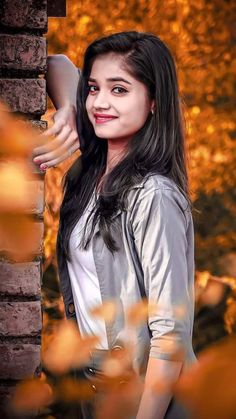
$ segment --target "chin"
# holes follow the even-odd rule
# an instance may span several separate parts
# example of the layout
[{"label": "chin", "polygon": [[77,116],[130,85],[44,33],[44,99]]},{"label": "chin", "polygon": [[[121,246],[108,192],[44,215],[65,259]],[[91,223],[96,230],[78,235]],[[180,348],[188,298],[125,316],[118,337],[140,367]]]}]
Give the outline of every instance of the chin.
[{"label": "chin", "polygon": [[108,138],[115,138],[119,136],[119,134],[115,135],[117,134],[114,135],[114,130],[106,129],[104,127],[98,128],[96,127],[94,130],[95,133],[97,137]]}]

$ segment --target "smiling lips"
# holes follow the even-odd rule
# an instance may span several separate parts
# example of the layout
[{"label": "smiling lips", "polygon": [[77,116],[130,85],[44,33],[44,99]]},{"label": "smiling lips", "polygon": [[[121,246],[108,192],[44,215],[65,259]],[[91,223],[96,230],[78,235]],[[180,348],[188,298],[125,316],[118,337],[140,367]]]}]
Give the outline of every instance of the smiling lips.
[{"label": "smiling lips", "polygon": [[102,114],[96,114],[98,113],[94,114],[95,120],[96,123],[99,124],[108,122],[117,118],[117,116],[108,115]]}]

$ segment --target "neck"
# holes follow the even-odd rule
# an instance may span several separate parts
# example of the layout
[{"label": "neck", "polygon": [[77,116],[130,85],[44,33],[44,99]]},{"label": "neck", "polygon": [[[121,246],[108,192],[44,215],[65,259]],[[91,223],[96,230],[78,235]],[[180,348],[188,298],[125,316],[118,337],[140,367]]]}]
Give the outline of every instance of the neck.
[{"label": "neck", "polygon": [[107,159],[106,168],[105,172],[101,178],[97,187],[97,192],[100,192],[102,185],[104,176],[106,176],[113,168],[113,167],[121,161],[125,154],[128,140],[117,140],[117,139],[113,141],[112,140],[108,140],[108,144]]},{"label": "neck", "polygon": [[113,167],[121,161],[125,154],[128,140],[117,140],[117,139],[113,141],[112,140],[108,140],[108,145],[107,160],[106,169],[104,175],[105,175],[111,171]]}]

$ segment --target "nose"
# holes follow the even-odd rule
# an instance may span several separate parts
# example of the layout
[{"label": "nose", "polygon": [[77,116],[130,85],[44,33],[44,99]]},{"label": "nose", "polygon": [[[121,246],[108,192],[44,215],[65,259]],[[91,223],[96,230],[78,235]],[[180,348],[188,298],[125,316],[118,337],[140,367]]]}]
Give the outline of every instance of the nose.
[{"label": "nose", "polygon": [[109,109],[110,107],[109,101],[106,92],[100,90],[96,95],[96,97],[94,99],[93,105],[95,109]]}]

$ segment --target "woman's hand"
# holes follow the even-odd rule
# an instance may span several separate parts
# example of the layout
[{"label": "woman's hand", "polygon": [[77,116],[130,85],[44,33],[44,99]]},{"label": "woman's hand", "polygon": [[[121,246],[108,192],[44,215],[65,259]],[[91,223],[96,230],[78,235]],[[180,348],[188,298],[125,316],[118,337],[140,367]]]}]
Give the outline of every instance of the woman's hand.
[{"label": "woman's hand", "polygon": [[72,155],[75,151],[79,149],[80,145],[76,124],[76,111],[75,106],[71,105],[66,105],[58,110],[54,113],[53,118],[52,118],[54,122],[52,126],[44,132],[41,136],[43,138],[55,136],[54,140],[47,143],[41,146],[37,147],[33,150],[33,159],[34,163],[40,165],[40,170],[45,170],[50,167],[52,167],[57,165]]}]

